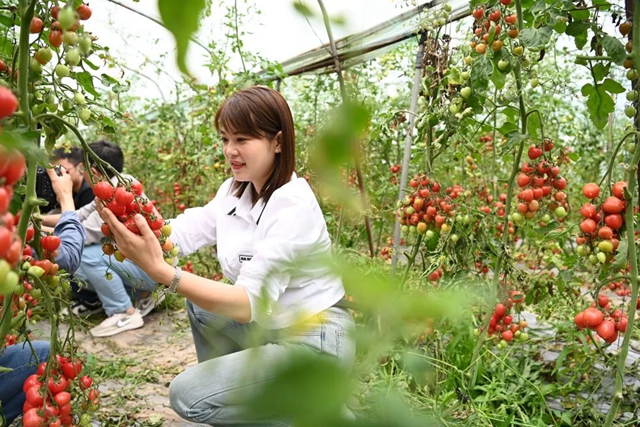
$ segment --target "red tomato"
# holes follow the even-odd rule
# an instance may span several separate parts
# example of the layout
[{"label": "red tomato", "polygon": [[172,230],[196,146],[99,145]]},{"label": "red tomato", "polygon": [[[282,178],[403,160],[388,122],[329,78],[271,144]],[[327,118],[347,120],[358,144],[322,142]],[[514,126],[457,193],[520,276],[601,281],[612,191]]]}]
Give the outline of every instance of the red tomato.
[{"label": "red tomato", "polygon": [[587,324],[585,323],[584,316],[584,312],[580,312],[574,317],[574,321],[578,329],[583,329],[587,327]]},{"label": "red tomato", "polygon": [[607,240],[611,240],[613,237],[613,232],[611,228],[607,226],[603,226],[598,229],[598,236],[603,239]]},{"label": "red tomato", "polygon": [[113,201],[109,203],[108,203],[106,207],[113,212],[114,215],[119,216],[124,215],[126,212],[126,206],[117,203],[117,202]]},{"label": "red tomato", "polygon": [[585,196],[590,199],[592,199],[596,198],[599,194],[600,189],[598,185],[594,183],[589,183],[584,185],[582,191]]},{"label": "red tomato", "polygon": [[593,218],[596,214],[596,208],[593,204],[589,203],[585,203],[582,207],[580,211],[582,215],[586,218]]},{"label": "red tomato", "polygon": [[131,184],[131,191],[136,195],[141,196],[143,193],[143,188],[141,183],[137,181]]},{"label": "red tomato", "polygon": [[26,400],[31,406],[36,407],[41,406],[44,402],[44,397],[41,391],[41,387],[37,385],[34,385],[28,389],[25,394]]},{"label": "red tomato", "polygon": [[618,198],[613,196],[609,196],[604,202],[602,206],[605,213],[620,213],[625,209],[626,203]]},{"label": "red tomato", "polygon": [[500,319],[505,315],[507,310],[505,305],[500,303],[497,303],[494,309],[494,314]]},{"label": "red tomato", "polygon": [[37,17],[33,17],[30,24],[30,33],[34,34],[36,33],[40,33],[42,30],[44,25],[42,19],[41,19]]},{"label": "red tomato", "polygon": [[602,312],[595,308],[590,307],[583,311],[583,315],[584,323],[587,327],[594,328],[599,325],[603,321],[604,315]]},{"label": "red tomato", "polygon": [[62,391],[66,390],[69,385],[69,381],[63,376],[59,376],[55,378],[50,377],[48,383],[48,387],[52,394],[55,395]]},{"label": "red tomato", "polygon": [[67,379],[75,379],[79,375],[82,370],[83,366],[81,361],[77,360],[78,361],[64,363],[61,367],[63,373]]},{"label": "red tomato", "polygon": [[93,382],[91,377],[84,375],[86,376],[82,376],[80,379],[81,388],[85,389],[89,388],[92,384]]},{"label": "red tomato", "polygon": [[78,7],[77,11],[79,16],[81,20],[87,20],[91,17],[92,13],[92,10],[86,5],[83,4]]},{"label": "red tomato", "polygon": [[613,335],[617,335],[615,327],[614,321],[610,319],[602,321],[596,328],[596,332],[599,336],[605,340],[610,339]]},{"label": "red tomato", "polygon": [[[18,101],[16,97],[11,90],[1,85],[0,90],[0,119],[3,119],[13,114],[18,108]],[[7,183],[9,185],[13,185],[8,183]]]},{"label": "red tomato", "polygon": [[102,234],[108,237],[109,237],[112,235],[109,227],[108,224],[104,223],[101,226],[101,230]]},{"label": "red tomato", "polygon": [[624,200],[624,190],[627,186],[627,183],[623,181],[620,181],[615,183],[612,187],[612,194],[619,199]]},{"label": "red tomato", "polygon": [[618,319],[615,325],[616,330],[619,332],[625,333],[627,328],[628,321],[629,320],[625,317]]},{"label": "red tomato", "polygon": [[50,252],[53,252],[57,250],[60,246],[60,237],[52,235],[50,236],[46,236],[41,239],[41,244],[42,248]]},{"label": "red tomato", "polygon": [[605,224],[613,230],[617,230],[622,227],[623,221],[623,219],[621,215],[617,214],[609,214],[611,215],[606,215],[604,219]]},{"label": "red tomato", "polygon": [[586,234],[591,234],[595,232],[597,227],[597,225],[595,221],[589,218],[584,220],[580,223],[580,230]]},{"label": "red tomato", "polygon": [[[14,185],[23,176],[26,169],[26,161],[23,155],[18,150],[14,150],[7,152],[0,151],[0,163],[4,163],[6,166],[2,175],[5,179],[5,185],[10,186]],[[4,115],[6,108],[3,92],[8,89],[0,86],[0,118],[7,117]],[[2,159],[3,158],[6,154],[6,158]]]},{"label": "red tomato", "polygon": [[609,298],[607,295],[603,294],[599,294],[598,297],[598,305],[601,307],[605,307],[609,302]]},{"label": "red tomato", "polygon": [[58,407],[62,407],[66,405],[70,402],[71,398],[71,394],[67,391],[63,391],[53,396],[56,404]]},{"label": "red tomato", "polygon": [[134,194],[128,191],[125,188],[121,187],[117,187],[115,191],[115,202],[118,204],[126,207],[127,206],[134,200]]},{"label": "red tomato", "polygon": [[23,391],[26,393],[27,390],[33,386],[41,386],[42,384],[39,380],[39,378],[37,374],[32,374],[26,379],[23,385]]},{"label": "red tomato", "polygon": [[114,193],[114,189],[110,183],[105,181],[94,184],[93,191],[96,197],[103,200],[107,201],[112,198]]},{"label": "red tomato", "polygon": [[22,423],[24,427],[44,427],[45,425],[44,419],[38,414],[38,408],[31,408],[24,414]]}]

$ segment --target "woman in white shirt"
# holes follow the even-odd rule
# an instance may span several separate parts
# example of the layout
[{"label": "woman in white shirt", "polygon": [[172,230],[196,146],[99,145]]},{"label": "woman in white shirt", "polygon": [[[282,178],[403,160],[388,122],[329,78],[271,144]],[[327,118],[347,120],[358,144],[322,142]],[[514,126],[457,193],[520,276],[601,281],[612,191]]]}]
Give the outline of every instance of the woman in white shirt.
[{"label": "woman in white shirt", "polygon": [[356,347],[350,333],[355,326],[349,311],[335,306],[345,294],[341,279],[329,267],[331,251],[325,220],[315,197],[306,180],[295,175],[295,134],[292,116],[288,104],[278,92],[260,85],[240,91],[226,100],[216,113],[215,124],[222,138],[224,154],[234,176],[222,184],[215,198],[204,207],[189,209],[171,222],[173,240],[184,256],[206,246],[217,245],[217,255],[224,274],[236,286],[231,286],[181,271],[165,263],[160,246],[142,216],[135,217],[143,236],[132,235],[106,207],[100,211],[116,238],[119,249],[155,280],[187,298],[187,306],[199,363],[177,376],[169,387],[172,408],[185,419],[211,425],[290,425],[281,417],[258,413],[249,404],[263,385],[275,376],[278,369],[298,350],[332,356],[344,369],[351,370]]}]

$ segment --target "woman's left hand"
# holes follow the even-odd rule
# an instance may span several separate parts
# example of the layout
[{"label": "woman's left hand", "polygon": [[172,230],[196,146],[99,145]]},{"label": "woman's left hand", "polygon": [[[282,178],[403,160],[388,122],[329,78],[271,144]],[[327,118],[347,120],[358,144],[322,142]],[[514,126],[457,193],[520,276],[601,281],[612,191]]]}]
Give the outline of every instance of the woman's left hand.
[{"label": "woman's left hand", "polygon": [[119,251],[130,260],[140,267],[150,276],[156,280],[157,273],[164,267],[168,267],[164,260],[163,253],[159,241],[141,214],[135,214],[135,222],[140,231],[141,235],[134,234],[122,224],[108,208],[102,207],[99,211],[102,218],[108,225],[115,239]]}]

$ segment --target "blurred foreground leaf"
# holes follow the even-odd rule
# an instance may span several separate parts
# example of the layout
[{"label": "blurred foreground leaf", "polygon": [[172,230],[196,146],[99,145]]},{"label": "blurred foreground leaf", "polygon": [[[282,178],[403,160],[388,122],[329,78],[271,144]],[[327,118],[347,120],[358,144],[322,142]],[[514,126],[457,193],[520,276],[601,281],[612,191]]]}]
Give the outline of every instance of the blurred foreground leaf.
[{"label": "blurred foreground leaf", "polygon": [[172,33],[176,40],[177,54],[177,63],[180,70],[189,76],[189,72],[185,61],[191,35],[197,31],[199,26],[199,17],[206,4],[205,0],[184,0],[180,1],[170,0],[158,0],[158,6],[161,18],[166,28]]}]

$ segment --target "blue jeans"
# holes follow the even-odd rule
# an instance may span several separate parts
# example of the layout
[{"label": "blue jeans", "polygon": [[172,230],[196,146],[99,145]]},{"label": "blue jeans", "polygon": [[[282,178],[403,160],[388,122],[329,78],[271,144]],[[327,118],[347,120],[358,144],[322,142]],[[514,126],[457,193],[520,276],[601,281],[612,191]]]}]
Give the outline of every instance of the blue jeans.
[{"label": "blue jeans", "polygon": [[[156,289],[156,283],[141,269],[129,260],[118,262],[115,258],[104,255],[100,244],[93,244],[85,247],[82,253],[81,263],[76,275],[80,281],[86,282],[88,289],[96,293],[103,304],[103,308],[108,316],[124,312],[132,306],[131,297],[135,300],[145,291],[152,291]],[[107,280],[107,273],[111,273],[111,279]]]},{"label": "blue jeans", "polygon": [[169,391],[170,403],[175,412],[183,418],[195,422],[219,427],[235,425],[250,426],[289,426],[286,420],[277,419],[277,414],[257,414],[251,402],[262,389],[264,385],[277,376],[278,371],[296,352],[303,351],[316,355],[328,355],[348,373],[352,368],[355,356],[355,343],[352,333],[355,328],[353,318],[347,310],[334,307],[328,309],[301,325],[274,331],[263,330],[256,323],[242,324],[213,314],[187,301],[187,308],[199,364],[185,370],[172,381]]},{"label": "blue jeans", "polygon": [[0,401],[2,404],[2,409],[9,425],[18,415],[22,414],[25,398],[25,394],[22,389],[26,378],[36,373],[38,363],[46,361],[49,355],[49,343],[45,341],[31,341],[37,358],[33,357],[33,353],[29,344],[24,343],[8,346],[3,353],[0,350],[0,367],[14,368],[12,372],[0,373]]}]

